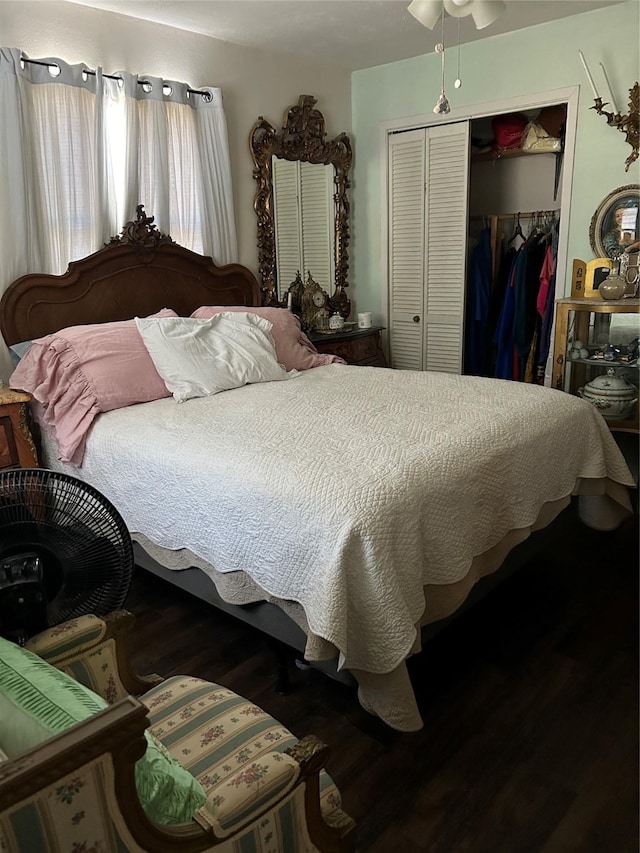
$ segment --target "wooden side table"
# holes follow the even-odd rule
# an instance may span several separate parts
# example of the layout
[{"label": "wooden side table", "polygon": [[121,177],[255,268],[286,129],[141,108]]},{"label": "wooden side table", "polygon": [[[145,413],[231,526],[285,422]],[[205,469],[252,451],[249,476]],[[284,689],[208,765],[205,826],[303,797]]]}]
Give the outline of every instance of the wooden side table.
[{"label": "wooden side table", "polygon": [[37,453],[30,427],[30,414],[29,403],[31,399],[29,394],[13,390],[4,386],[0,388],[0,470],[4,470],[16,468],[31,468],[39,466]]},{"label": "wooden side table", "polygon": [[349,364],[383,367],[388,366],[381,344],[381,331],[386,327],[378,326],[373,326],[367,329],[355,329],[347,332],[341,331],[328,335],[311,332],[307,335],[318,351],[322,353],[328,353],[340,356]]}]

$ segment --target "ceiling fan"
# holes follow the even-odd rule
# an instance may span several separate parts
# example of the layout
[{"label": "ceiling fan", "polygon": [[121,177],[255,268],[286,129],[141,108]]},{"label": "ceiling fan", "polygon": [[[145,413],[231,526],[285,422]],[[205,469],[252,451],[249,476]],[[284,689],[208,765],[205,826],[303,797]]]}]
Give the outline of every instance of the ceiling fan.
[{"label": "ceiling fan", "polygon": [[459,89],[463,82],[460,78],[460,18],[471,15],[478,30],[485,28],[494,22],[506,9],[506,3],[502,0],[412,0],[408,8],[409,13],[427,28],[433,29],[438,21],[442,18],[442,42],[435,46],[436,52],[441,54],[442,62],[442,82],[440,95],[433,110],[434,114],[448,114],[451,110],[450,104],[445,92],[445,57],[444,34],[444,19],[447,14],[458,19],[458,75],[455,82],[455,87]]},{"label": "ceiling fan", "polygon": [[452,17],[459,18],[471,15],[478,30],[486,28],[501,16],[507,8],[504,0],[412,0],[408,8],[409,12],[422,24],[429,29],[433,29],[440,17],[446,13]]}]

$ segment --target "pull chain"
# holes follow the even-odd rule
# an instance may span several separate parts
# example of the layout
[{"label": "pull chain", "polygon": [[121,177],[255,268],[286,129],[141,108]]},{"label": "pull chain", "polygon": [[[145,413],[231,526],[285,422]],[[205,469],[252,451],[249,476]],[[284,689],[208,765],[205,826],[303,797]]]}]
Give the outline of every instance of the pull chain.
[{"label": "pull chain", "polygon": [[458,89],[462,86],[462,81],[460,75],[460,30],[461,20],[459,17],[457,20],[458,37],[457,42],[457,75],[456,79],[454,83],[455,88]]},{"label": "pull chain", "polygon": [[442,23],[441,34],[442,42],[436,45],[435,49],[437,53],[441,53],[442,59],[441,93],[432,111],[436,114],[448,114],[451,110],[450,105],[445,93],[445,60],[444,29],[444,22],[445,12],[443,0],[442,9]]}]

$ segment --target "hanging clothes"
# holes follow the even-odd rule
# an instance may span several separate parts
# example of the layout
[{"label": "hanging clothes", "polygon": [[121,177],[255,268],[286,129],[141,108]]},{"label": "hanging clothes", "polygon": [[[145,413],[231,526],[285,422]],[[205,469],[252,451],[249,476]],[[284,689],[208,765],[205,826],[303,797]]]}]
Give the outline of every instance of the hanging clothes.
[{"label": "hanging clothes", "polygon": [[559,235],[559,221],[554,221],[551,230],[551,241],[549,246],[552,272],[549,280],[543,314],[541,318],[542,323],[541,328],[537,359],[537,380],[538,384],[544,384],[544,378],[545,368],[549,353],[551,342],[551,334],[554,316],[555,298],[557,256]]},{"label": "hanging clothes", "polygon": [[500,257],[497,267],[498,271],[493,285],[490,299],[488,324],[489,328],[490,351],[487,376],[496,376],[496,362],[498,354],[498,342],[497,329],[501,314],[506,292],[510,279],[511,269],[517,253],[516,247],[508,246],[501,243],[499,247]]},{"label": "hanging clothes", "polygon": [[495,331],[494,340],[496,347],[496,358],[494,374],[496,378],[513,379],[514,368],[513,363],[515,343],[515,292],[516,282],[522,277],[526,263],[526,254],[519,249],[515,255],[509,271],[509,277]]},{"label": "hanging clothes", "polygon": [[551,278],[554,272],[555,264],[552,245],[548,244],[546,250],[540,274],[540,285],[536,302],[536,307],[539,315],[542,319],[544,316]]},{"label": "hanging clothes", "polygon": [[[512,216],[516,223],[512,236],[507,241],[506,236],[496,240],[496,221],[512,217],[492,215],[493,230],[486,226],[470,254],[465,325],[465,373],[534,383],[539,381],[539,363],[548,355],[551,329],[548,323],[549,300],[554,304],[555,280],[555,263],[557,255],[558,221],[549,230],[549,221],[541,222],[542,211],[534,214],[519,214]],[[532,220],[533,224],[526,237],[521,226],[521,217]],[[496,257],[492,257],[492,243]]]},{"label": "hanging clothes", "polygon": [[477,244],[472,251],[468,276],[465,325],[464,370],[465,374],[484,376],[489,375],[488,327],[492,274],[491,230],[487,227],[482,230]]},{"label": "hanging clothes", "polygon": [[521,250],[526,257],[521,275],[515,280],[514,335],[514,343],[517,351],[518,361],[517,374],[513,377],[521,381],[525,381],[526,366],[535,332],[537,315],[536,302],[540,285],[540,273],[547,247],[537,239],[539,235],[534,231],[523,246]]}]

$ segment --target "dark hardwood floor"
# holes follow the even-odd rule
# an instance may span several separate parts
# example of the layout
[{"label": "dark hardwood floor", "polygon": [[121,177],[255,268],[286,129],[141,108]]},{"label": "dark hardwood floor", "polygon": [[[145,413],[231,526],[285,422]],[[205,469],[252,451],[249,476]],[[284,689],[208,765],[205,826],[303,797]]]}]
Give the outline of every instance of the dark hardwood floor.
[{"label": "dark hardwood floor", "polygon": [[313,732],[332,747],[328,769],[341,790],[345,808],[358,822],[358,850],[379,853],[574,853],[637,853],[638,841],[638,516],[614,533],[599,533],[584,527],[571,515],[559,529],[552,546],[427,644],[422,653],[409,662],[425,726],[420,732],[404,734],[393,731],[361,709],[354,691],[312,670],[292,669],[293,690],[285,696],[274,691],[277,668],[275,652],[263,636],[138,569],[126,606],[138,616],[132,643],[134,663],[140,672],[187,673],[217,681],[258,703],[299,736]]}]

